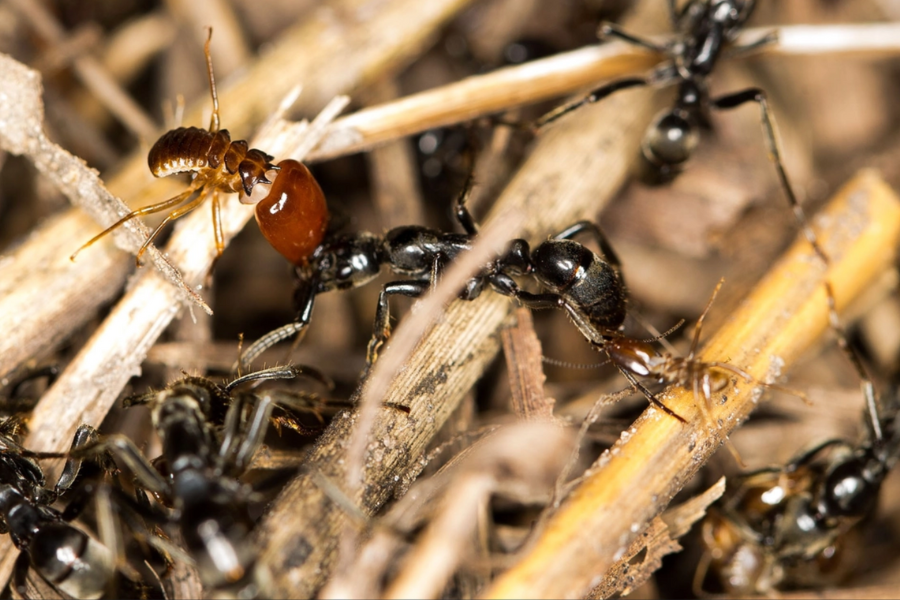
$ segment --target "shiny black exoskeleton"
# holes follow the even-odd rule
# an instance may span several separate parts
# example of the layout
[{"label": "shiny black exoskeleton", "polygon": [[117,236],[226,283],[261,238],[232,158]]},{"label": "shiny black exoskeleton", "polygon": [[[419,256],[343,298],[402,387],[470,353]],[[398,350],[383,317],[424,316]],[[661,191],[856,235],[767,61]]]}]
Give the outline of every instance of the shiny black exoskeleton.
[{"label": "shiny black exoskeleton", "polygon": [[642,145],[645,173],[649,182],[658,183],[670,180],[680,172],[692,154],[698,142],[698,128],[710,125],[710,110],[729,110],[754,101],[760,108],[766,143],[782,186],[797,221],[819,256],[826,259],[820,248],[789,182],[780,153],[775,126],[764,89],[752,88],[716,97],[709,97],[708,79],[723,53],[746,53],[773,41],[771,34],[742,47],[732,45],[755,8],[756,0],[689,0],[679,9],[676,0],[668,0],[671,23],[676,34],[675,41],[662,45],[630,34],[610,23],[604,23],[600,30],[601,37],[613,37],[667,56],[669,60],[647,77],[633,77],[614,81],[597,88],[581,100],[561,107],[541,117],[533,126],[538,129],[554,121],[585,104],[596,102],[622,89],[652,85],[678,85],[678,93],[674,106],[658,115],[646,133]]},{"label": "shiny black exoskeleton", "polygon": [[[54,456],[28,452],[3,431],[0,453],[0,531],[9,534],[14,544],[21,552],[14,569],[13,585],[21,596],[26,593],[26,578],[29,567],[57,589],[72,597],[92,599],[100,597],[110,589],[115,573],[115,561],[112,552],[97,540],[67,521],[76,518],[83,507],[83,502],[71,502],[63,512],[50,506],[61,496],[69,491],[81,471],[81,461],[69,460],[55,487],[51,489],[45,488],[45,479],[42,469],[32,458]],[[77,431],[71,448],[76,449],[89,443],[98,436],[90,426],[82,425]]]},{"label": "shiny black exoskeleton", "polygon": [[[366,232],[333,236],[318,247],[307,264],[296,269],[297,283],[295,299],[298,314],[295,321],[266,335],[248,348],[241,359],[245,367],[268,348],[296,334],[302,335],[311,320],[315,297],[321,293],[358,287],[374,279],[385,264],[394,272],[411,278],[386,284],[379,297],[373,335],[367,354],[369,364],[375,361],[379,349],[390,335],[389,296],[420,297],[435,285],[440,272],[463,251],[470,248],[478,227],[465,205],[465,191],[458,201],[456,216],[465,233],[447,233],[419,226],[399,226],[380,236]],[[563,308],[586,337],[597,343],[620,328],[626,317],[626,291],[616,254],[598,227],[593,223],[582,221],[560,232],[532,250],[524,239],[513,240],[506,252],[469,280],[459,295],[461,299],[472,300],[478,297],[487,285],[499,293],[516,298],[530,308]],[[547,291],[537,294],[521,290],[514,277],[529,276]],[[570,238],[583,233],[589,234],[599,246],[602,256]]]},{"label": "shiny black exoskeleton", "polygon": [[764,469],[745,474],[729,482],[729,490],[720,502],[711,509],[703,524],[703,540],[707,548],[705,562],[697,572],[695,586],[700,592],[708,571],[712,572],[726,593],[739,596],[759,594],[771,595],[777,589],[836,585],[853,570],[855,552],[852,546],[855,525],[874,513],[884,480],[900,458],[900,436],[898,431],[899,399],[894,396],[886,407],[880,407],[874,388],[857,357],[841,336],[841,343],[863,378],[867,434],[864,441],[858,444],[838,439],[829,440],[799,454],[782,467]]},{"label": "shiny black exoskeleton", "polygon": [[[195,562],[204,586],[219,595],[242,598],[266,596],[269,574],[257,561],[258,551],[249,539],[254,524],[248,511],[252,490],[237,478],[246,468],[265,435],[275,402],[269,393],[240,393],[235,390],[247,382],[293,378],[303,374],[324,381],[323,377],[311,368],[286,366],[263,370],[240,377],[224,386],[200,377],[185,377],[158,393],[151,393],[127,399],[125,405],[147,404],[150,408],[154,427],[162,441],[162,461],[154,464],[147,460],[130,439],[121,435],[109,435],[82,452],[111,451],[134,473],[138,483],[172,509],[162,514],[147,502],[133,504],[131,508],[145,518],[164,526],[174,526],[182,538],[186,549]],[[155,465],[165,465],[162,475]],[[224,425],[217,417],[224,411]]]}]

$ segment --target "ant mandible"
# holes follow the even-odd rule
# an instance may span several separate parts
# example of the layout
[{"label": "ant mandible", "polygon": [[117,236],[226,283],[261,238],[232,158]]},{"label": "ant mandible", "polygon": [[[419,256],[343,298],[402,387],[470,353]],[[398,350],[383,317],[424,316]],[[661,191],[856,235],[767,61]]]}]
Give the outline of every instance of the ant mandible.
[{"label": "ant mandible", "polygon": [[[275,165],[270,162],[273,157],[261,150],[252,147],[244,140],[232,141],[227,129],[220,129],[219,107],[210,50],[212,31],[211,26],[204,48],[213,109],[208,131],[195,127],[180,127],[164,133],[148,152],[148,166],[155,177],[163,177],[186,172],[193,173],[193,180],[185,191],[167,200],[131,212],[91,239],[70,256],[72,260],[84,249],[135,217],[171,210],[136,253],[136,264],[141,267],[141,256],[167,223],[185,215],[200,206],[208,196],[212,195],[212,214],[217,258],[223,253],[225,245],[219,193],[243,193],[242,202],[247,202],[256,184],[272,184],[269,193],[256,206],[256,218],[266,238],[283,253],[289,253],[293,262],[302,262],[322,242],[327,225],[328,213],[324,195],[311,173],[301,162],[289,159]],[[280,172],[274,185],[267,177],[267,170]],[[286,237],[284,228],[289,228],[291,235]]]},{"label": "ant mandible", "polygon": [[[612,23],[603,23],[599,36],[618,38],[625,42],[668,56],[669,60],[647,77],[626,78],[611,82],[595,89],[583,99],[560,107],[544,115],[533,124],[533,129],[538,130],[586,104],[597,102],[619,90],[645,86],[678,84],[678,93],[674,106],[658,115],[646,133],[642,145],[642,156],[654,179],[663,182],[674,178],[682,169],[698,143],[698,126],[710,126],[710,109],[731,110],[752,101],[759,105],[766,142],[781,184],[798,224],[818,256],[827,264],[828,260],[806,218],[803,210],[791,187],[781,156],[774,119],[769,107],[766,92],[759,88],[751,88],[716,97],[710,97],[708,79],[726,46],[734,42],[756,6],[756,0],[689,0],[679,11],[676,0],[668,0],[670,19],[677,34],[675,41],[662,45],[639,37],[622,30]],[[747,53],[773,41],[774,36],[768,35],[747,45],[730,48],[730,53]]]}]

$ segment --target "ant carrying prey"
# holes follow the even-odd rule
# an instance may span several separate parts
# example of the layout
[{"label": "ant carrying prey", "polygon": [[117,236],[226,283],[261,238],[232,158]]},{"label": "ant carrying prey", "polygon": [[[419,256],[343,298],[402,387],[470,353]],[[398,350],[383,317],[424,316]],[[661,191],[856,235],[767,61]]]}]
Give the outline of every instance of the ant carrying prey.
[{"label": "ant carrying prey", "polygon": [[642,156],[652,181],[664,182],[672,179],[682,170],[698,143],[698,127],[710,127],[710,110],[731,110],[752,101],[759,106],[766,143],[780,182],[799,226],[819,257],[827,263],[827,257],[819,245],[788,179],[779,147],[776,125],[764,89],[751,88],[715,97],[710,96],[708,79],[726,48],[729,54],[751,52],[775,40],[774,35],[768,35],[747,45],[731,46],[755,9],[756,0],[690,0],[679,10],[676,0],[668,0],[669,15],[676,36],[673,41],[663,45],[631,34],[610,23],[604,23],[600,30],[600,37],[612,37],[666,56],[670,59],[648,76],[626,78],[610,82],[595,89],[582,99],[560,107],[544,115],[533,124],[533,129],[540,129],[586,104],[595,103],[620,90],[636,87],[678,85],[677,98],[673,107],[659,114],[647,131],[641,145]]},{"label": "ant carrying prey", "polygon": [[[171,210],[136,253],[136,264],[141,266],[141,256],[166,224],[185,215],[200,206],[208,196],[212,195],[212,215],[217,257],[223,253],[225,245],[221,219],[220,193],[242,193],[242,202],[250,197],[256,185],[273,183],[267,178],[267,171],[280,172],[277,185],[272,185],[269,193],[256,205],[257,220],[270,226],[263,232],[267,237],[279,235],[279,224],[288,218],[295,229],[292,243],[295,253],[311,253],[324,237],[328,215],[323,193],[307,168],[297,161],[288,159],[276,165],[270,162],[273,157],[241,140],[232,141],[228,131],[220,128],[219,108],[210,50],[212,27],[209,31],[204,50],[213,109],[208,130],[192,127],[180,127],[164,133],[149,151],[148,166],[156,178],[189,172],[193,174],[193,180],[185,191],[169,199],[131,212],[81,246],[70,258],[74,260],[77,254],[133,218]],[[286,198],[290,198],[291,215],[280,212]],[[302,219],[305,236],[296,235],[296,221]]]}]

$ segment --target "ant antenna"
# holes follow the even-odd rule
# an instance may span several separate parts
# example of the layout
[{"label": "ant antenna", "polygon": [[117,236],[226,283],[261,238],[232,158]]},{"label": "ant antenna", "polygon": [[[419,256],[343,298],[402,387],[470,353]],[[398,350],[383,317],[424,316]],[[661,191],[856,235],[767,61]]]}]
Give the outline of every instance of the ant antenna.
[{"label": "ant antenna", "polygon": [[204,50],[207,66],[208,76],[213,107],[209,130],[211,132],[217,132],[220,126],[219,109],[217,94],[215,82],[210,48],[213,29],[210,25],[208,28],[208,36],[204,46]]},{"label": "ant antenna", "polygon": [[542,363],[564,368],[586,370],[596,369],[611,363],[610,359],[595,363],[577,363],[550,358],[542,355],[541,359]]}]

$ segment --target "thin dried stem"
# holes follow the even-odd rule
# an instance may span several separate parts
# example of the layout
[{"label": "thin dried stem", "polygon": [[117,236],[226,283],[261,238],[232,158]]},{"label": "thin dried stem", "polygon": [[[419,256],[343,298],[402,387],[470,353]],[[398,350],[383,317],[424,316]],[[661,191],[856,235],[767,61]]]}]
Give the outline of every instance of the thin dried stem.
[{"label": "thin dried stem", "polygon": [[[739,381],[724,400],[712,407],[712,415],[719,428],[710,428],[708,421],[702,418],[692,390],[671,387],[660,399],[690,421],[686,426],[650,407],[610,451],[606,453],[543,530],[532,549],[486,591],[485,597],[570,597],[586,593],[593,578],[604,573],[650,521],[758,403],[758,389]],[[709,342],[699,358],[704,362],[721,361],[739,366],[758,380],[769,380],[779,374],[828,329],[828,309],[823,282],[827,278],[834,287],[838,308],[844,307],[891,265],[900,235],[900,201],[875,173],[867,170],[845,186],[819,218],[819,236],[833,262],[825,274],[805,240],[799,241],[786,253]]]},{"label": "thin dried stem", "polygon": [[[648,70],[665,57],[619,42],[612,42],[597,46],[591,46],[491,72],[359,111],[336,121],[321,145],[311,153],[310,160],[322,160],[371,148],[394,138],[469,120],[485,115],[579,91],[616,77]],[[773,32],[778,33],[778,40],[761,48],[760,54],[782,56],[833,53],[864,57],[875,56],[896,56],[900,51],[900,24],[876,24],[872,25],[803,26],[746,30],[739,40],[751,41]],[[671,38],[660,36],[654,39],[663,42]]]}]

